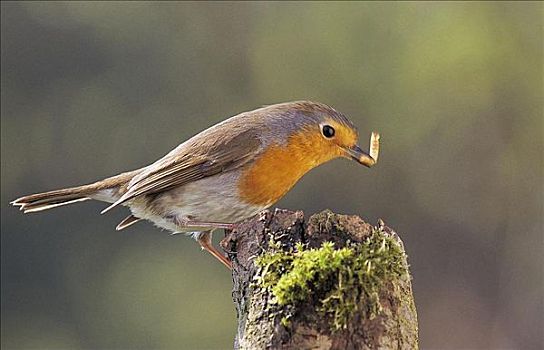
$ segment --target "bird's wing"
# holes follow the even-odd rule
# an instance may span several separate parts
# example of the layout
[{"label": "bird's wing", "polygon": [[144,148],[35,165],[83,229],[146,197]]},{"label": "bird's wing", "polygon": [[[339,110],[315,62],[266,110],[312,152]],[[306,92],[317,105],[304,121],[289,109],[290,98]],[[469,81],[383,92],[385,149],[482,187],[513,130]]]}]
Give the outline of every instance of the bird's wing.
[{"label": "bird's wing", "polygon": [[256,157],[262,150],[261,142],[255,132],[248,130],[235,136],[221,139],[208,135],[208,137],[193,139],[182,145],[158,161],[146,168],[131,180],[125,193],[115,202],[101,213],[105,213],[114,207],[138,196],[158,193],[204,178],[220,173],[227,172],[242,166]]}]

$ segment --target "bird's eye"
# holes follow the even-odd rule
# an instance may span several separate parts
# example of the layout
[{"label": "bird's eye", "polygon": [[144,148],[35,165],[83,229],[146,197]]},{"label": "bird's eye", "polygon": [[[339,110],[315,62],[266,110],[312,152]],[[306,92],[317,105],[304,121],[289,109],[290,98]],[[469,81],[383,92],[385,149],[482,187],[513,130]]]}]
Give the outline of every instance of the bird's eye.
[{"label": "bird's eye", "polygon": [[327,138],[331,138],[334,137],[335,133],[335,129],[329,125],[325,125],[322,127],[322,131],[323,135]]}]

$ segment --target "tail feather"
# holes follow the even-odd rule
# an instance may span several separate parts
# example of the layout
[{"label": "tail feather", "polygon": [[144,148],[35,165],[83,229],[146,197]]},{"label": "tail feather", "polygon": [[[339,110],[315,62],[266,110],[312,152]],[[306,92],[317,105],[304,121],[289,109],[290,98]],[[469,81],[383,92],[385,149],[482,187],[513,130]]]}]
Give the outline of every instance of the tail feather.
[{"label": "tail feather", "polygon": [[11,202],[12,205],[19,206],[19,209],[25,213],[36,212],[53,208],[77,202],[89,200],[93,190],[89,189],[89,185],[84,186],[70,188],[30,195],[19,198]]},{"label": "tail feather", "polygon": [[119,231],[124,229],[142,220],[142,219],[139,218],[132,215],[130,215],[123,220],[117,225],[116,230]]},{"label": "tail feather", "polygon": [[120,174],[92,184],[51,191],[21,197],[11,202],[11,205],[18,206],[20,210],[26,213],[36,212],[78,202],[94,199],[107,202],[115,202],[121,194],[120,194],[128,182],[137,172],[137,170]]}]

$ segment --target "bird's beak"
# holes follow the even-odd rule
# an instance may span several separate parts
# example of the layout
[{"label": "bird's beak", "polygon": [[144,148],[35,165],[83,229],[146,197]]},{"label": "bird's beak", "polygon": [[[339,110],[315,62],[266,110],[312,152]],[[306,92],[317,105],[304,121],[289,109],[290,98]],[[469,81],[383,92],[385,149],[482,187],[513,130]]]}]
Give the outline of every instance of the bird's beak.
[{"label": "bird's beak", "polygon": [[372,132],[370,142],[370,149],[369,153],[364,151],[357,145],[349,147],[345,147],[344,149],[346,152],[347,156],[361,164],[366,166],[371,167],[376,164],[378,160],[379,150],[379,141],[380,135],[376,132]]}]

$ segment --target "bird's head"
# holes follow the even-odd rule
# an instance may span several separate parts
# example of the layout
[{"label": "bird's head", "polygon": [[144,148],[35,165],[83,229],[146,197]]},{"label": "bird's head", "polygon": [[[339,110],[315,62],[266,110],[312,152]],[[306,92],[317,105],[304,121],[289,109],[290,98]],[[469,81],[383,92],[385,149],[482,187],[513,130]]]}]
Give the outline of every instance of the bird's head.
[{"label": "bird's head", "polygon": [[372,133],[370,152],[363,151],[358,142],[359,135],[356,127],[346,116],[325,104],[306,101],[298,101],[275,105],[270,121],[272,134],[283,139],[294,160],[307,163],[309,168],[316,166],[335,158],[341,157],[354,160],[363,165],[370,167],[376,163],[378,155],[379,137],[378,133]]},{"label": "bird's head", "polygon": [[374,132],[371,141],[371,149],[369,153],[362,150],[358,145],[358,133],[353,123],[342,114],[325,104],[304,101],[273,105],[250,112],[240,119],[241,123],[245,122],[245,130],[258,130],[257,134],[264,146],[261,154],[244,171],[240,185],[240,194],[247,202],[264,207],[268,206],[280,199],[301,177],[313,168],[335,158],[342,157],[354,160],[368,167],[376,164],[378,153],[378,135]]}]

